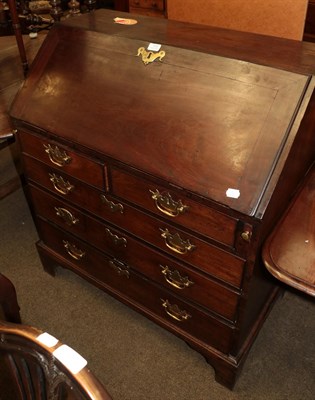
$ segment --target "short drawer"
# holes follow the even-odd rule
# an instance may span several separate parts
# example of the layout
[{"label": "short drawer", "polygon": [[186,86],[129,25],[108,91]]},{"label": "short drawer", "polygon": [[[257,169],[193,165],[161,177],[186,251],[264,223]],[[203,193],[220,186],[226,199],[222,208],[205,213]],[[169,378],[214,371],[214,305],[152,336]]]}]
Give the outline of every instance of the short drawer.
[{"label": "short drawer", "polygon": [[220,315],[232,321],[235,321],[239,296],[238,293],[212,280],[208,277],[182,264],[178,263],[161,253],[149,247],[127,234],[120,231],[89,216],[59,199],[36,187],[30,185],[29,190],[36,215],[51,221],[67,231],[92,244],[101,250],[121,260],[154,281],[179,295],[205,307],[210,311]]},{"label": "short drawer", "polygon": [[165,9],[165,1],[163,0],[129,0],[129,8],[139,8],[153,10],[164,11]]},{"label": "short drawer", "polygon": [[49,166],[33,158],[24,155],[23,160],[23,164],[26,176],[29,180],[44,187],[52,193],[59,196],[72,204],[76,204],[84,208],[88,208],[90,204],[99,199],[99,195],[100,191],[93,187],[88,185],[81,181]]},{"label": "short drawer", "polygon": [[104,186],[104,178],[103,173],[104,169],[102,163],[77,153],[70,149],[56,142],[21,131],[18,136],[23,153],[27,154],[66,174],[70,175],[92,185],[102,189]]},{"label": "short drawer", "polygon": [[164,187],[112,167],[111,172],[111,178],[112,192],[116,195],[167,219],[171,222],[174,222],[208,237],[232,247],[234,246],[235,237],[237,225],[237,220],[202,204],[200,204],[186,197],[183,193],[168,189]]},{"label": "short drawer", "polygon": [[129,266],[122,263],[118,260],[110,258],[93,248],[73,237],[41,220],[39,224],[44,243],[64,260],[70,268],[99,286],[113,294],[120,299],[131,304],[167,328],[181,334],[183,337],[187,333],[224,353],[228,353],[234,330],[233,326],[207,314],[189,303],[136,274]]}]

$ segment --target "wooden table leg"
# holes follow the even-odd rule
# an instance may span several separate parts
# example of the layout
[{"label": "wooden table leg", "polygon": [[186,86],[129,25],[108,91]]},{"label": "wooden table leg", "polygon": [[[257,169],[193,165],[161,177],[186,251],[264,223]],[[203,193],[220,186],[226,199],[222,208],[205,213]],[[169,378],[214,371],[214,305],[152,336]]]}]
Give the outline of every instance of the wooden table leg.
[{"label": "wooden table leg", "polygon": [[4,275],[0,274],[0,304],[3,309],[4,315],[7,321],[15,323],[21,323],[21,319],[19,310],[20,310],[17,300],[16,291],[14,286],[12,282],[7,278]]}]

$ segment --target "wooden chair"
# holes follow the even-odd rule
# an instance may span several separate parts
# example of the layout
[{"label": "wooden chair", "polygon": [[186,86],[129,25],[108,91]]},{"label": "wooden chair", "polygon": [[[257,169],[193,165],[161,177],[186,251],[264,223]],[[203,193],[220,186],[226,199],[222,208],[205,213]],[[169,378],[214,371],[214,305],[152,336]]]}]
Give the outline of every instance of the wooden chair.
[{"label": "wooden chair", "polygon": [[[11,399],[36,400],[40,399],[57,400],[87,399],[92,400],[111,400],[110,396],[102,384],[93,374],[86,365],[86,361],[77,353],[69,347],[63,344],[52,336],[33,327],[8,323],[0,321],[0,389],[1,399]],[[5,376],[5,382],[1,382]]]},{"label": "wooden chair", "polygon": [[12,282],[6,277],[0,273],[0,304],[5,320],[10,322],[17,323],[21,323],[20,313],[19,312],[20,308],[18,304],[15,287]]}]

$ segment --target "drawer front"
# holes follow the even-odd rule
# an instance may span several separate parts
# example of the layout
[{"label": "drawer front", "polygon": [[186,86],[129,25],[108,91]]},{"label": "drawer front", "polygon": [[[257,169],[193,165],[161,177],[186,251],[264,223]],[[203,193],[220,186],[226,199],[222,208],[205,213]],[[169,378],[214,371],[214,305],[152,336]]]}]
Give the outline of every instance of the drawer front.
[{"label": "drawer front", "polygon": [[34,159],[24,156],[24,162],[27,173],[32,180],[46,187],[54,193],[62,196],[67,200],[84,208],[153,245],[175,257],[180,261],[195,266],[225,282],[234,286],[240,288],[242,281],[244,266],[244,260],[232,254],[184,232],[167,224],[140,211],[96,190],[71,177],[64,175],[58,175],[57,178],[62,178],[62,188],[65,183],[66,188],[73,187],[65,194],[60,194],[60,186],[52,182],[53,171]]},{"label": "drawer front", "polygon": [[44,187],[54,194],[61,197],[66,201],[80,206],[84,208],[88,209],[90,204],[96,200],[94,199],[99,199],[99,195],[100,191],[76,179],[50,167],[28,156],[23,156],[23,162],[26,175],[30,180]]},{"label": "drawer front", "polygon": [[55,197],[40,189],[34,186],[30,185],[28,187],[28,191],[31,198],[35,213],[40,216],[52,222],[76,235],[80,236],[83,239],[87,239],[87,216],[76,208],[70,205],[66,202],[57,197]]},{"label": "drawer front", "polygon": [[130,268],[119,261],[108,257],[68,234],[53,227],[43,221],[39,221],[39,225],[45,245],[60,255],[71,268],[103,288],[108,290],[120,298],[136,306],[171,330],[183,334],[187,333],[193,336],[224,353],[228,353],[234,330],[233,327],[207,314],[201,310],[178,298],[169,292],[155,285],[147,279],[143,279]]},{"label": "drawer front", "polygon": [[[177,258],[180,262],[184,262],[201,269],[217,278],[238,288],[241,286],[245,260],[195,237],[156,218],[154,218],[106,194],[106,202],[102,204],[99,201],[92,204],[98,208],[93,210],[94,213],[122,228],[173,256]],[[111,207],[116,207],[113,213]]]},{"label": "drawer front", "polygon": [[177,262],[128,235],[107,225],[101,224],[98,220],[90,219],[88,224],[89,238],[90,242],[100,249],[127,264],[150,279],[170,290],[176,295],[181,296],[214,312],[232,321],[235,321],[239,297],[238,293],[214,281],[208,277],[183,264]]},{"label": "drawer front", "polygon": [[129,7],[132,8],[140,8],[152,10],[164,11],[165,7],[164,4],[164,0],[129,0]]},{"label": "drawer front", "polygon": [[215,240],[223,243],[229,246],[234,246],[235,236],[237,224],[237,220],[196,202],[186,197],[182,194],[165,188],[130,174],[126,173],[114,168],[111,169],[112,187],[112,192],[123,199],[125,199],[169,220]]},{"label": "drawer front", "polygon": [[36,214],[52,222],[85,240],[114,257],[118,258],[154,281],[162,285],[176,294],[199,304],[231,321],[235,320],[239,296],[236,292],[231,290],[186,266],[176,262],[170,258],[152,249],[128,235],[85,214],[57,198],[52,196],[38,188],[31,186],[29,188]]},{"label": "drawer front", "polygon": [[104,182],[103,171],[105,171],[101,163],[78,154],[70,149],[51,140],[47,140],[43,138],[23,132],[19,132],[19,139],[23,153],[27,154],[35,158],[60,171],[60,173],[65,173],[75,177],[101,189],[104,187]]}]

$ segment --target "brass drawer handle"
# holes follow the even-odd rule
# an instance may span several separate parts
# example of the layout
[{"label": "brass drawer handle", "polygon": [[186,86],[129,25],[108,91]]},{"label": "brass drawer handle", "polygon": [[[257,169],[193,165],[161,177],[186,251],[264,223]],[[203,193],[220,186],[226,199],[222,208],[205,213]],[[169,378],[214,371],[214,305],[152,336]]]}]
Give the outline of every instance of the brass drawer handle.
[{"label": "brass drawer handle", "polygon": [[178,270],[170,270],[168,266],[166,265],[167,266],[159,265],[162,269],[162,274],[163,274],[166,281],[172,286],[178,289],[184,289],[194,285],[194,282],[190,280],[187,276],[183,277],[179,272]]},{"label": "brass drawer handle", "polygon": [[54,187],[56,191],[64,195],[66,195],[73,191],[74,189],[74,185],[70,184],[70,182],[65,180],[60,176],[57,176],[57,175],[53,173],[54,174],[49,173],[50,180],[53,184]]},{"label": "brass drawer handle", "polygon": [[106,228],[105,230],[106,234],[110,239],[113,243],[113,244],[117,246],[126,247],[127,245],[127,239],[123,237],[119,237],[119,236],[114,234],[109,230],[111,229]]},{"label": "brass drawer handle", "polygon": [[101,200],[103,204],[109,208],[111,212],[118,212],[122,213],[124,212],[124,208],[122,204],[118,203],[115,204],[115,203],[107,199],[105,195],[101,194],[103,195],[100,195]]},{"label": "brass drawer handle", "polygon": [[56,215],[62,219],[68,226],[71,226],[77,224],[79,221],[79,219],[74,216],[70,211],[64,208],[60,207],[55,207],[56,213]]},{"label": "brass drawer handle", "polygon": [[76,260],[80,260],[85,256],[85,252],[79,249],[73,244],[65,240],[63,240],[63,243],[64,247],[69,255]]},{"label": "brass drawer handle", "polygon": [[72,159],[66,152],[58,148],[58,146],[53,147],[50,144],[46,145],[44,144],[45,151],[48,155],[49,158],[52,163],[58,166],[62,167],[70,163]]},{"label": "brass drawer handle", "polygon": [[121,262],[116,259],[112,260],[110,260],[109,263],[110,267],[114,269],[119,276],[125,276],[128,280],[130,276],[129,268],[128,266]]},{"label": "brass drawer handle", "polygon": [[165,300],[161,299],[162,303],[162,305],[168,315],[177,321],[181,322],[189,319],[190,317],[191,319],[191,315],[186,312],[185,310],[181,310],[178,306],[179,305],[174,304],[172,305],[167,299]]},{"label": "brass drawer handle", "polygon": [[177,253],[181,254],[185,254],[188,252],[193,251],[196,247],[196,246],[190,243],[189,239],[185,240],[182,239],[178,233],[172,234],[170,233],[168,229],[164,230],[160,228],[161,233],[162,231],[161,237],[165,239],[165,243],[168,248]]},{"label": "brass drawer handle", "polygon": [[178,202],[174,201],[169,193],[160,193],[158,189],[154,190],[156,191],[149,190],[152,195],[151,197],[154,201],[155,199],[155,204],[158,210],[167,215],[173,217],[175,217],[186,212],[189,208],[189,206],[183,204],[181,200],[177,201]]}]

